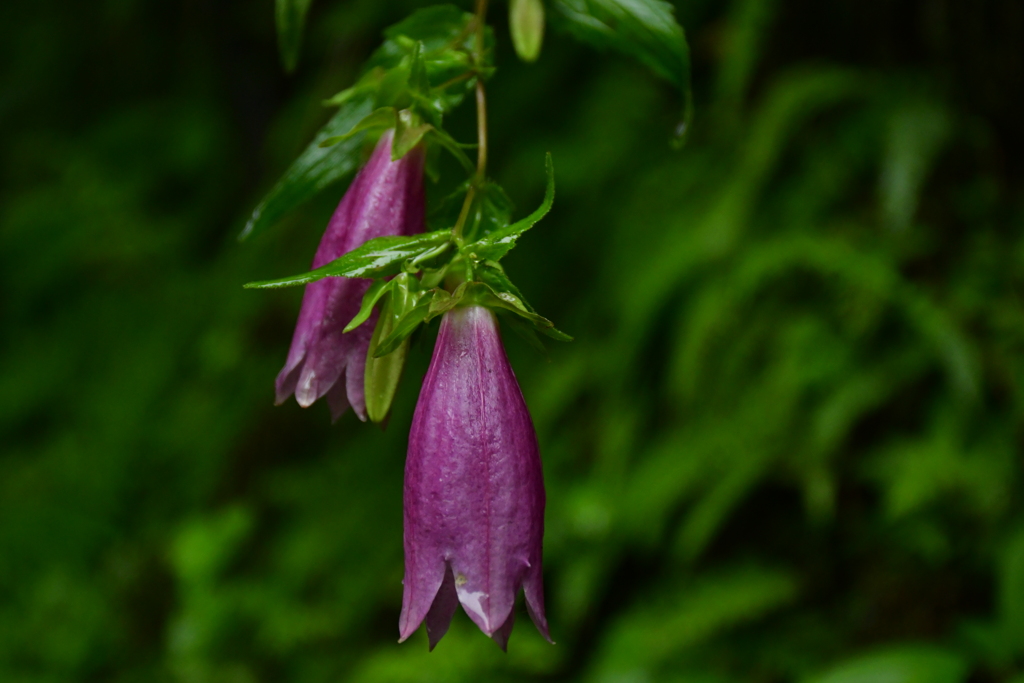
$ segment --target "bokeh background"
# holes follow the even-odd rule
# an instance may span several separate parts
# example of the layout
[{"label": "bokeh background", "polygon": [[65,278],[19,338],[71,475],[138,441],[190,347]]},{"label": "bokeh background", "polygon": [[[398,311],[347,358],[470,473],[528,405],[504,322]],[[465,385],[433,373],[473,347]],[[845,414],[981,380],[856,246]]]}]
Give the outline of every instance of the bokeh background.
[{"label": "bokeh background", "polygon": [[[406,435],[433,334],[415,345],[391,421],[383,433],[347,415],[332,427],[326,407],[273,406],[273,380],[286,355],[301,291],[242,291],[241,283],[304,271],[343,183],[251,242],[234,240],[249,212],[329,115],[319,101],[350,84],[386,26],[426,3],[405,0],[316,0],[298,72],[288,77],[279,64],[271,1],[35,0],[0,4],[0,680],[7,682],[358,682],[471,681],[932,683],[1024,682],[1024,6],[1017,0],[687,0],[676,5],[693,49],[697,117],[684,150],[668,145],[682,105],[679,93],[627,58],[594,52],[553,29],[538,64],[522,65],[510,51],[502,3],[494,7],[500,71],[490,84],[492,171],[525,215],[543,195],[543,153],[554,153],[558,186],[555,208],[506,261],[506,268],[538,309],[577,339],[540,356],[512,335],[506,342],[539,431],[549,496],[545,566],[554,647],[543,642],[522,613],[506,656],[460,613],[436,651],[428,654],[424,633],[396,644],[401,594],[401,487]],[[458,136],[471,138],[471,110],[451,120]]]}]

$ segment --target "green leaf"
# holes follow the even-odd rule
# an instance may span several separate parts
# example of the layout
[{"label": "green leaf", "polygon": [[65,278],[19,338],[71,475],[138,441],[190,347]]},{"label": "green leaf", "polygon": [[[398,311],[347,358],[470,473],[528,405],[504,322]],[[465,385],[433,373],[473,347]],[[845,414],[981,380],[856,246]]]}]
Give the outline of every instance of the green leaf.
[{"label": "green leaf", "polygon": [[338,106],[359,95],[371,95],[379,88],[381,83],[387,75],[387,71],[383,68],[378,66],[368,69],[360,78],[356,84],[339,92],[330,98],[323,101],[323,106]]},{"label": "green leaf", "polygon": [[360,132],[373,129],[383,129],[395,127],[397,122],[397,111],[392,107],[384,107],[373,110],[352,127],[352,129],[342,134],[330,137],[320,142],[319,146],[324,148],[332,146],[347,139]]},{"label": "green leaf", "polygon": [[511,0],[509,8],[509,22],[513,45],[520,59],[526,62],[534,62],[540,54],[544,34],[545,22],[544,8],[541,0]]},{"label": "green leaf", "polygon": [[[369,66],[403,72],[402,83],[423,94],[427,84],[436,87],[473,69],[469,55],[473,33],[469,28],[474,16],[450,4],[422,9],[385,31],[385,41],[369,59]],[[448,110],[459,103],[471,81],[466,78],[464,87],[440,94],[434,104],[440,110]]]},{"label": "green leaf", "polygon": [[1001,618],[1005,631],[1010,637],[1019,654],[1024,654],[1024,527],[1021,527],[1009,540],[1005,547],[1001,568],[999,586],[999,603]]},{"label": "green leaf", "polygon": [[461,251],[468,255],[474,255],[476,259],[498,261],[508,253],[515,245],[520,235],[531,228],[548,213],[553,203],[555,190],[554,183],[553,161],[549,152],[546,157],[547,186],[544,199],[540,207],[523,219],[512,224],[497,229],[488,235],[475,242],[464,246]]},{"label": "green leaf", "polygon": [[403,20],[385,29],[384,36],[392,42],[404,37],[411,41],[423,43],[424,49],[428,53],[443,49],[463,35],[473,18],[472,14],[464,11],[452,4],[427,7],[416,11]]},{"label": "green leaf", "polygon": [[500,185],[492,182],[487,182],[481,187],[477,189],[472,212],[465,231],[467,243],[478,240],[508,226],[511,222],[511,218],[514,208],[511,201]]},{"label": "green leaf", "polygon": [[370,113],[370,100],[365,96],[352,98],[343,104],[255,209],[239,237],[242,241],[274,224],[287,213],[307,201],[320,191],[356,170],[360,162],[360,152],[363,136],[357,134],[328,149],[321,148],[321,143],[329,138],[349,131]]},{"label": "green leaf", "polygon": [[391,353],[378,355],[379,344],[382,339],[388,339],[392,333],[396,322],[393,313],[394,297],[389,297],[382,310],[370,342],[365,366],[364,381],[366,408],[368,418],[375,423],[382,423],[389,413],[404,367],[410,339],[404,338]]},{"label": "green leaf", "polygon": [[968,667],[963,658],[955,652],[937,647],[925,645],[903,645],[843,662],[824,674],[809,679],[806,683],[875,683],[882,681],[889,683],[961,683],[967,679]]},{"label": "green leaf", "polygon": [[634,57],[657,74],[665,78],[680,88],[684,98],[684,115],[676,134],[681,138],[686,133],[692,114],[692,103],[689,48],[683,29],[674,18],[672,5],[661,0],[553,0],[555,15],[566,29],[579,39],[601,49],[613,49]]},{"label": "green leaf", "polygon": [[297,64],[305,22],[311,0],[276,0],[275,14],[280,52],[283,63],[287,72],[293,72]]},{"label": "green leaf", "polygon": [[594,668],[599,672],[598,681],[630,680],[628,673],[646,667],[656,671],[682,653],[690,654],[696,652],[705,644],[729,642],[725,636],[744,624],[752,624],[794,602],[798,594],[798,582],[787,572],[773,568],[751,566],[734,568],[721,567],[709,575],[690,582],[681,577],[681,585],[672,590],[666,590],[654,600],[636,602],[624,613],[611,623],[595,659]]},{"label": "green leaf", "polygon": [[376,280],[367,291],[362,300],[361,307],[358,313],[346,326],[343,331],[346,333],[353,331],[367,320],[370,316],[376,303],[386,294],[391,290],[394,281]]},{"label": "green leaf", "polygon": [[480,280],[486,284],[502,299],[529,313],[535,313],[535,309],[527,303],[522,294],[506,275],[503,268],[497,262],[487,261],[479,264],[476,269],[476,273]]},{"label": "green leaf", "polygon": [[386,236],[370,240],[358,248],[319,268],[302,274],[274,280],[255,282],[244,285],[245,288],[273,288],[303,285],[331,276],[341,276],[359,278],[381,278],[395,275],[401,272],[406,262],[439,247],[450,239],[452,233],[446,230],[412,236]]}]

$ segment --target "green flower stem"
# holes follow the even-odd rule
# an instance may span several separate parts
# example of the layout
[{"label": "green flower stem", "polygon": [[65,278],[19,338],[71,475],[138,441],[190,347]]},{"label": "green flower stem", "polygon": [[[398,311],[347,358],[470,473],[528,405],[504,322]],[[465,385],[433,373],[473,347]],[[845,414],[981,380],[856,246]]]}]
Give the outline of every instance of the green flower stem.
[{"label": "green flower stem", "polygon": [[487,131],[486,96],[483,83],[482,68],[484,61],[487,0],[477,0],[475,28],[476,37],[473,53],[476,70],[476,94],[478,129],[478,154],[477,167],[474,179],[468,190],[458,219],[453,229],[453,235],[457,244],[461,245],[463,232],[477,189],[484,184],[486,177],[487,151]]},{"label": "green flower stem", "polygon": [[486,99],[482,73],[482,68],[484,59],[487,0],[477,0],[476,7],[476,39],[474,47],[474,57],[478,73],[476,84],[476,93],[478,128],[478,156],[476,182],[479,186],[484,182],[486,174],[487,154],[487,130]]}]

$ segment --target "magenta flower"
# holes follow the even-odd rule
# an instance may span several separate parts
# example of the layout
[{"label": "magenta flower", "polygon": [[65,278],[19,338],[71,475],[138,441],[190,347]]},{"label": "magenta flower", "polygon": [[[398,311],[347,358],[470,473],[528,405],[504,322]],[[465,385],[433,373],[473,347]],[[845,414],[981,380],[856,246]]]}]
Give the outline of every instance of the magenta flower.
[{"label": "magenta flower", "polygon": [[[306,408],[325,394],[335,421],[350,405],[361,420],[366,421],[364,381],[366,355],[376,321],[376,315],[349,334],[342,331],[357,313],[371,280],[329,277],[307,285],[287,361],[276,380],[276,403],[281,404],[293,393],[299,405]],[[423,151],[419,146],[395,162],[391,158],[393,130],[388,130],[380,139],[370,159],[353,181],[330,220],[312,263],[314,269],[327,264],[373,238],[389,235],[411,235],[424,230]]]},{"label": "magenta flower", "polygon": [[513,626],[514,600],[520,586],[524,589],[528,611],[538,630],[550,641],[544,609],[541,559],[545,497],[537,439],[525,402],[502,345],[495,316],[487,307],[458,307],[444,314],[429,370],[423,383],[412,424],[405,474],[404,511],[405,582],[400,627],[401,641],[409,637],[425,619],[431,650],[446,632],[458,602],[483,631],[505,649]]}]

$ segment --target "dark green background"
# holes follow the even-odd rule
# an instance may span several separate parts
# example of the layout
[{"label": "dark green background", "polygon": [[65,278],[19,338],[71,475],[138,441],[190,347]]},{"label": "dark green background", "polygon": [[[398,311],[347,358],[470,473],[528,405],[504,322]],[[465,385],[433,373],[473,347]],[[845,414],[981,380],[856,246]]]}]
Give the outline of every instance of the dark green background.
[{"label": "dark green background", "polygon": [[[492,172],[525,215],[542,198],[544,152],[554,155],[558,186],[555,208],[504,262],[527,298],[577,340],[540,356],[512,337],[508,348],[539,431],[549,495],[545,549],[548,610],[556,646],[546,645],[522,615],[505,656],[461,614],[431,655],[423,634],[396,645],[401,593],[401,485],[406,433],[433,337],[415,347],[390,425],[384,433],[347,416],[331,427],[327,407],[272,406],[274,376],[284,362],[301,291],[242,291],[241,283],[304,271],[342,187],[334,189],[249,244],[233,241],[248,213],[329,114],[318,102],[351,83],[385,27],[422,3],[374,0],[316,0],[297,74],[286,77],[278,61],[271,1],[34,0],[0,5],[0,680],[7,682],[489,681],[931,683],[1024,681],[1024,8],[1019,1],[742,0],[677,4],[693,50],[697,119],[685,150],[668,147],[682,100],[672,88],[626,58],[593,52],[553,30],[537,65],[521,65],[511,53],[501,3],[494,5],[500,70],[490,84]],[[470,110],[451,120],[458,137],[472,137]]]}]

